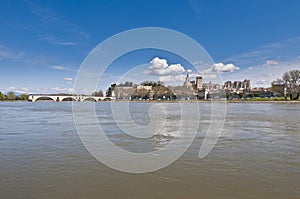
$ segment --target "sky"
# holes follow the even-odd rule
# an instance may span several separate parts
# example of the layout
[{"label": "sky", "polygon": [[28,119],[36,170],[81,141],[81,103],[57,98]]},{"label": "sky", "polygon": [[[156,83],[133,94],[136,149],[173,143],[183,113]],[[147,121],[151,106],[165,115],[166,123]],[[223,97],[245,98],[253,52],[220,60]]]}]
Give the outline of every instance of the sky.
[{"label": "sky", "polygon": [[168,84],[182,84],[186,73],[190,73],[192,78],[198,74],[203,74],[208,71],[218,71],[223,81],[251,79],[251,87],[269,87],[272,81],[281,77],[284,72],[294,69],[300,69],[300,1],[296,0],[283,1],[271,0],[254,0],[250,1],[236,0],[171,0],[153,0],[149,1],[139,0],[90,0],[84,1],[60,0],[42,1],[2,0],[0,4],[0,91],[4,93],[10,91],[22,93],[72,93],[77,74],[82,63],[90,52],[101,42],[121,32],[132,29],[146,27],[156,27],[172,29],[190,37],[201,45],[215,62],[204,71],[197,71],[192,63],[173,53],[155,49],[145,49],[123,55],[112,63],[99,81],[98,88],[105,90],[111,83],[129,80],[139,82],[149,79],[164,81]]}]

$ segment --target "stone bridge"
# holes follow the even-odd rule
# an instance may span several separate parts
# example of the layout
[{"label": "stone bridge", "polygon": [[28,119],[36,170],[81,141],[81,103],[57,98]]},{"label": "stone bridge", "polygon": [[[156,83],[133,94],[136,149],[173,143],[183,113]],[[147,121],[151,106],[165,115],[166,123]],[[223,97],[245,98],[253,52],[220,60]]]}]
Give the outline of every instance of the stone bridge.
[{"label": "stone bridge", "polygon": [[48,101],[48,100],[57,102],[70,101],[84,102],[85,101],[92,101],[96,102],[103,101],[108,101],[115,100],[115,97],[99,97],[95,96],[77,95],[76,96],[70,95],[40,95],[30,94],[28,97],[28,101],[34,102],[39,101]]}]

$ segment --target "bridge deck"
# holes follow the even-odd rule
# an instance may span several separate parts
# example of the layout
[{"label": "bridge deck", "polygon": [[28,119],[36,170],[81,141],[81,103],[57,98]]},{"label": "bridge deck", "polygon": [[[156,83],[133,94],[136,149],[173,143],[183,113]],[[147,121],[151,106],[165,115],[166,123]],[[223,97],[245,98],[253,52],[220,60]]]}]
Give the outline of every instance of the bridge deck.
[{"label": "bridge deck", "polygon": [[78,95],[74,96],[76,95],[36,95],[32,94],[28,96],[28,101],[35,102],[37,101],[48,100],[59,102],[66,101],[76,101],[80,102],[87,101],[96,101],[94,102],[103,101],[113,100],[116,98],[112,97],[100,97],[94,96]]}]

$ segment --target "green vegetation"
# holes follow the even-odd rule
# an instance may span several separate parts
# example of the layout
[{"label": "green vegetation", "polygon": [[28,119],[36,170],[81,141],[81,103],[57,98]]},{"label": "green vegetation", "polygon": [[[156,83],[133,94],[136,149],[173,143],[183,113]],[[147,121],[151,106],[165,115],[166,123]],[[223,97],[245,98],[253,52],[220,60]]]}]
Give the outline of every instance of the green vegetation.
[{"label": "green vegetation", "polygon": [[20,96],[21,100],[28,100],[28,95],[26,94],[21,94]]},{"label": "green vegetation", "polygon": [[248,100],[253,101],[269,101],[272,99],[268,98],[251,98]]},{"label": "green vegetation", "polygon": [[297,100],[299,99],[300,87],[300,70],[292,70],[287,72],[286,72],[283,74],[281,79],[278,79],[272,82],[272,89],[276,91],[283,95],[287,100],[288,96],[290,100]]},{"label": "green vegetation", "polygon": [[113,91],[117,85],[115,84],[113,84],[107,89],[106,94],[107,97],[111,97],[113,92]]},{"label": "green vegetation", "polygon": [[17,97],[14,92],[9,92],[7,95],[7,99],[10,100],[17,100]]},{"label": "green vegetation", "polygon": [[26,94],[22,94],[19,96],[18,96],[13,92],[8,92],[6,95],[1,92],[0,93],[0,101],[9,101],[24,100],[28,100],[28,95]]},{"label": "green vegetation", "polygon": [[275,97],[277,98],[273,98],[270,100],[277,101],[285,101],[289,100],[284,97]]},{"label": "green vegetation", "polygon": [[104,95],[103,96],[103,91],[101,90],[97,91],[94,91],[92,94],[92,96],[99,97],[103,97]]},{"label": "green vegetation", "polygon": [[7,98],[8,97],[0,92],[0,100],[6,100]]},{"label": "green vegetation", "polygon": [[140,84],[143,86],[150,86],[154,87],[161,86],[165,86],[163,82],[159,81],[155,82],[156,81],[145,81]]},{"label": "green vegetation", "polygon": [[283,97],[273,97],[271,98],[251,98],[248,100],[253,101],[289,101]]}]

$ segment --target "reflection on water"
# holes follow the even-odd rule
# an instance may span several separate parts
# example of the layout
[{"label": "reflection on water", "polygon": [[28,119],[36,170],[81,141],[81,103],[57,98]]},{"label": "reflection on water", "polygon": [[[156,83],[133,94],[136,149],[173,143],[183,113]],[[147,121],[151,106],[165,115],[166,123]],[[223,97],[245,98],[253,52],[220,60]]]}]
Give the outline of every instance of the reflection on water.
[{"label": "reflection on water", "polygon": [[[226,123],[221,137],[212,152],[205,159],[198,159],[198,152],[210,121],[209,115],[210,104],[201,104],[201,116],[195,119],[200,119],[201,123],[195,140],[187,152],[178,160],[166,168],[155,172],[144,174],[126,174],[111,169],[98,162],[89,154],[81,143],[76,132],[73,121],[71,103],[19,103],[0,103],[0,198],[169,198],[300,198],[300,126],[299,122],[300,114],[300,106],[296,104],[228,104],[227,109]],[[178,128],[180,117],[176,104],[163,104],[171,111],[168,116],[168,122],[164,134],[157,135],[147,140],[133,138],[122,133],[111,118],[110,103],[97,103],[96,106],[99,122],[112,142],[126,150],[137,152],[145,152],[157,149],[166,145],[172,138],[173,134]],[[132,103],[130,108],[136,112],[133,116],[134,121],[141,125],[147,125],[150,120],[147,111],[152,104]]]}]

